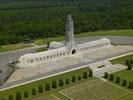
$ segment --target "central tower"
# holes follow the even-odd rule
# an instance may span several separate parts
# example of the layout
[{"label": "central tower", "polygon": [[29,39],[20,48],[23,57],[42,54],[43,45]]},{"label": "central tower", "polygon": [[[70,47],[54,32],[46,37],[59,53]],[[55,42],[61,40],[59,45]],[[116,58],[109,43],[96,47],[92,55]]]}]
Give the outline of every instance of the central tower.
[{"label": "central tower", "polygon": [[76,44],[74,40],[74,23],[71,15],[69,14],[67,17],[66,27],[66,31],[65,35],[66,35],[65,41],[65,45],[70,51],[74,46],[75,48]]}]

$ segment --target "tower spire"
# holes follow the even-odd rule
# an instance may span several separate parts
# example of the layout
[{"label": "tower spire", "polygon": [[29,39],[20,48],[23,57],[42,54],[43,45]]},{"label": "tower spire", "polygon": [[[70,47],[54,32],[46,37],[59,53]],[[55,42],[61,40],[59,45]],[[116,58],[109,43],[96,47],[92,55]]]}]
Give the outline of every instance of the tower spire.
[{"label": "tower spire", "polygon": [[75,44],[74,37],[74,23],[71,15],[69,14],[67,17],[66,27],[66,31],[65,36],[66,34],[65,45],[69,48],[73,47],[71,46]]}]

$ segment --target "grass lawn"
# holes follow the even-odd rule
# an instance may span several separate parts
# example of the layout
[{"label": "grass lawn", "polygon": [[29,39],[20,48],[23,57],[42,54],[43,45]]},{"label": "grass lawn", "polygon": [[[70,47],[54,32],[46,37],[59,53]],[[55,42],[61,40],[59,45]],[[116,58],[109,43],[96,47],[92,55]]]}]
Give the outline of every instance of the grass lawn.
[{"label": "grass lawn", "polygon": [[62,88],[56,89],[50,92],[45,92],[36,96],[36,97],[25,99],[26,100],[132,100],[133,98],[133,93],[132,93],[120,88],[109,82],[107,82],[94,78],[90,79],[89,79],[82,81],[78,82],[74,84],[65,86]]},{"label": "grass lawn", "polygon": [[[60,79],[63,79],[64,81],[68,78],[71,82],[71,77],[74,76],[82,76],[83,72],[83,71],[87,71],[91,69],[88,68],[85,68],[71,72],[56,76],[46,79],[31,83],[21,86],[14,88],[4,91],[0,92],[0,99],[1,100],[1,98],[3,98],[4,96],[5,100],[8,100],[8,96],[11,95],[13,95],[15,99],[15,96],[16,92],[21,92],[23,96],[23,94],[26,90],[30,95],[33,87],[34,88],[38,91],[39,84],[40,85],[42,85],[44,87],[46,83],[50,83],[54,80],[58,80],[57,81]],[[31,100],[31,98],[35,98],[30,96],[28,100]],[[74,82],[73,84],[75,84]]]},{"label": "grass lawn", "polygon": [[3,52],[11,51],[14,50],[21,49],[29,47],[33,47],[30,45],[31,46],[27,45],[22,44],[24,43],[21,43],[17,44],[12,44],[8,45],[0,46],[0,53]]},{"label": "grass lawn", "polygon": [[117,59],[111,60],[111,63],[114,64],[119,64],[117,63],[121,64],[124,64],[125,66],[125,61],[128,59],[133,59],[133,55],[127,55],[129,56],[125,56]]},{"label": "grass lawn", "polygon": [[[74,36],[77,38],[91,36],[128,36],[133,37],[133,30],[112,30],[108,31],[103,31],[89,32],[77,34]],[[59,37],[54,37],[48,38],[38,39],[34,42],[36,45],[40,45],[47,44],[48,40],[49,42],[54,41],[62,41],[66,38],[63,36],[57,36]],[[25,48],[30,46],[26,46],[21,43],[18,44],[10,45],[8,45],[0,46],[0,52],[4,52],[13,50]]]},{"label": "grass lawn", "polygon": [[126,79],[128,81],[133,81],[133,70],[122,70],[124,71],[120,71],[113,74],[116,76],[118,76],[122,78],[122,79]]},{"label": "grass lawn", "polygon": [[47,51],[49,49],[44,47],[43,47],[38,49],[37,48],[36,52],[40,52]]}]

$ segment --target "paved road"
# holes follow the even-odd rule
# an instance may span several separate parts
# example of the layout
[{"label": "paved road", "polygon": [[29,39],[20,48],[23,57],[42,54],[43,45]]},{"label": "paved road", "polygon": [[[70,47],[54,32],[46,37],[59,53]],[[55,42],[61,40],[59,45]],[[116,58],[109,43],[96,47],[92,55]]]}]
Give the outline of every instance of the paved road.
[{"label": "paved road", "polygon": [[86,37],[78,39],[77,38],[78,42],[78,43],[82,43],[83,42],[95,40],[106,37],[107,38],[109,38],[113,44],[126,45],[133,45],[133,37],[129,37],[117,36],[103,36],[105,37],[101,36],[92,36],[90,37]]},{"label": "paved road", "polygon": [[[0,70],[2,70],[2,73],[0,73],[0,80],[4,80],[10,75],[13,70],[13,69],[7,66],[7,62],[8,63],[11,61],[15,61],[21,56],[27,53],[32,53],[36,51],[36,49],[43,47],[46,47],[46,45],[42,45],[44,46],[40,46],[29,48],[18,50],[4,53],[0,53]],[[113,44],[120,44],[120,45],[124,44],[133,45],[133,37],[129,37],[115,36],[104,36],[105,37],[109,38]],[[77,39],[76,39],[78,44],[79,43],[80,43],[94,40],[99,39],[104,37],[102,36],[95,36],[97,37],[90,36],[92,37],[88,37]],[[56,73],[54,72],[49,72],[51,73],[46,75],[50,75],[52,73]],[[62,71],[66,70],[64,69],[62,70],[60,71]]]}]

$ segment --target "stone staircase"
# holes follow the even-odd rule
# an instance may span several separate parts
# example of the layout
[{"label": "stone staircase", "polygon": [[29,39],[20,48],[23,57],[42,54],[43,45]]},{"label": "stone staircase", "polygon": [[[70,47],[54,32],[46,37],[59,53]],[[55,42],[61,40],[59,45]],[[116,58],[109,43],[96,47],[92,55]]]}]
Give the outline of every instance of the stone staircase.
[{"label": "stone staircase", "polygon": [[[99,78],[104,76],[105,72],[108,72],[109,74],[113,73],[126,69],[127,67],[123,65],[119,64],[113,65],[108,61],[104,61],[96,63],[90,65],[91,70],[92,68],[93,74],[95,77],[99,77]],[[104,66],[100,68],[99,67],[99,66]]]}]

